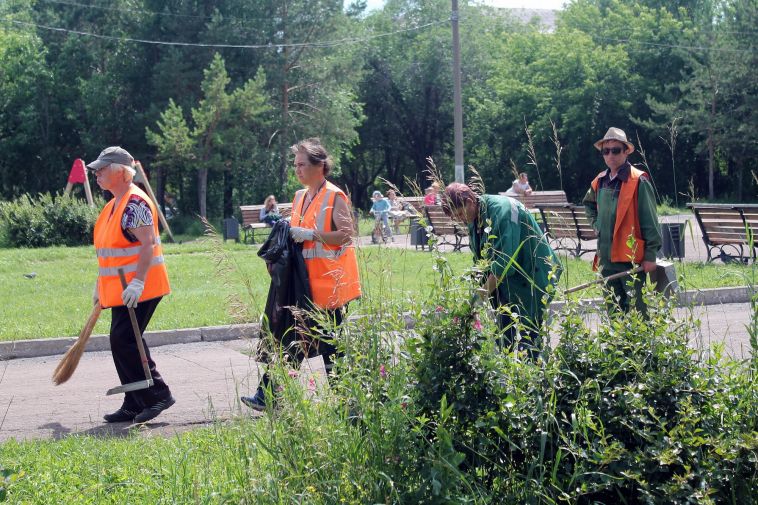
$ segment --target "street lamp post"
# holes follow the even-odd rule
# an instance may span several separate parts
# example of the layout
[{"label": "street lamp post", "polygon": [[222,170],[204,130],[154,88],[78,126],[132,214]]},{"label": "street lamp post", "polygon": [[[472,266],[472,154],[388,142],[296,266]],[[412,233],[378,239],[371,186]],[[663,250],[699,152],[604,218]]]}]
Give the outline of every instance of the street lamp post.
[{"label": "street lamp post", "polygon": [[462,124],[461,72],[460,55],[460,45],[458,23],[459,17],[458,0],[452,0],[452,12],[451,16],[453,43],[453,63],[454,97],[454,144],[455,182],[464,183],[463,135]]}]

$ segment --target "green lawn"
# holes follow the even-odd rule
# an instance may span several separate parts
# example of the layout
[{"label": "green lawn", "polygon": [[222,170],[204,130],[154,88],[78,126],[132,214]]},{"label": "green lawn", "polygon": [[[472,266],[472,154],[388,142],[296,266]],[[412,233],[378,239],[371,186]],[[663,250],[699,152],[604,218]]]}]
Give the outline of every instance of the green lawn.
[{"label": "green lawn", "polygon": [[[96,275],[96,261],[91,247],[66,248],[59,247],[42,249],[0,249],[0,340],[9,340],[77,335],[90,311],[91,294]],[[256,320],[256,312],[263,308],[269,284],[263,261],[256,256],[257,247],[230,243],[215,245],[205,239],[181,244],[166,244],[164,248],[173,293],[163,301],[150,325],[153,330],[217,325]],[[429,252],[366,246],[358,250],[365,298],[351,306],[351,312],[356,313],[367,310],[367,304],[389,302],[410,305],[429,294],[434,280],[433,260]],[[686,276],[686,286],[699,288],[744,285],[747,267],[721,265],[677,264],[678,274]],[[593,278],[587,261],[569,259],[561,282],[561,287],[573,286]],[[471,254],[466,252],[444,254],[453,271],[460,272],[471,264]],[[95,333],[107,333],[110,317],[103,316],[95,329]],[[235,298],[251,309],[240,313]],[[584,291],[584,296],[597,296],[597,290]],[[31,280],[23,274],[36,274]]]}]

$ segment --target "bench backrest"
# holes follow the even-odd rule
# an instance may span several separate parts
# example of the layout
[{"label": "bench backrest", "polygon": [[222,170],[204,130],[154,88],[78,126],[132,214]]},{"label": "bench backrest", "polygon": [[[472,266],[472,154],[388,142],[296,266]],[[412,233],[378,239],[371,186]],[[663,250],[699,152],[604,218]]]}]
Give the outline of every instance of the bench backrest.
[{"label": "bench backrest", "polygon": [[569,204],[564,190],[551,190],[549,191],[535,191],[528,195],[510,195],[505,192],[501,192],[498,194],[503,195],[510,196],[520,201],[528,208],[535,208],[541,205],[554,205]]},{"label": "bench backrest", "polygon": [[455,224],[453,220],[444,213],[441,205],[424,206],[425,213],[428,221],[428,225],[432,227],[434,234],[439,236],[450,235],[461,235],[459,236],[469,235],[466,228]]},{"label": "bench backrest", "polygon": [[545,227],[545,231],[554,238],[577,238],[581,240],[592,240],[597,238],[596,233],[586,216],[585,211],[583,206],[569,204],[559,205],[549,205],[537,204]]},{"label": "bench backrest", "polygon": [[421,213],[423,209],[424,205],[423,203],[424,197],[420,196],[406,196],[402,197],[398,197],[400,201],[408,204],[413,207],[417,213]]},{"label": "bench backrest", "polygon": [[748,240],[746,226],[752,231],[753,241],[758,241],[758,204],[702,204],[688,203],[688,207],[692,208],[696,218],[701,227],[704,239],[708,242],[715,244],[747,244]]},{"label": "bench backrest", "polygon": [[[257,204],[255,205],[244,205],[240,206],[243,227],[247,225],[260,223],[260,212],[264,205],[262,204]],[[278,207],[282,217],[289,217],[292,210],[292,203],[279,203]]]}]

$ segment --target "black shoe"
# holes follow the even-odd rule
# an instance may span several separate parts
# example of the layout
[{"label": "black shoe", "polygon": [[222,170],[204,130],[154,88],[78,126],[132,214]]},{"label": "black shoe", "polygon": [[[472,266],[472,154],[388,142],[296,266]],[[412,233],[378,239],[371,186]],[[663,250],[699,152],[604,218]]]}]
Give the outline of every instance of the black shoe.
[{"label": "black shoe", "polygon": [[265,398],[265,394],[264,390],[259,386],[254,396],[243,396],[239,399],[247,406],[254,410],[259,411],[264,411],[266,407]]},{"label": "black shoe", "polygon": [[137,415],[133,418],[135,423],[144,423],[153,419],[159,415],[162,412],[172,406],[176,402],[172,395],[166,399],[162,400],[151,406],[144,409]]},{"label": "black shoe", "polygon": [[104,420],[108,423],[127,422],[131,422],[135,417],[138,413],[125,409],[123,407],[112,413],[103,415]]}]

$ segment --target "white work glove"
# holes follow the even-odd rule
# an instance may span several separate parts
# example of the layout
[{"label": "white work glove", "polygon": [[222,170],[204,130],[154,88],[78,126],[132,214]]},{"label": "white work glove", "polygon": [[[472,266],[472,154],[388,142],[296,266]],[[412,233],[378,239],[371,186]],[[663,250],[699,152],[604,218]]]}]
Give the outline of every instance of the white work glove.
[{"label": "white work glove", "polygon": [[314,230],[312,229],[300,227],[290,227],[290,237],[296,242],[301,243],[307,240],[309,241],[313,241],[314,235]]},{"label": "white work glove", "polygon": [[99,303],[99,289],[98,291],[99,282],[100,281],[96,280],[92,296],[93,305],[95,305]]},{"label": "white work glove", "polygon": [[134,278],[127,286],[122,293],[122,300],[126,306],[132,308],[136,307],[141,296],[144,288],[144,282],[136,278]]}]

